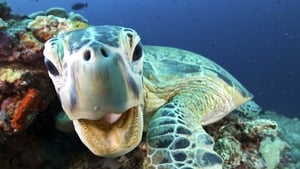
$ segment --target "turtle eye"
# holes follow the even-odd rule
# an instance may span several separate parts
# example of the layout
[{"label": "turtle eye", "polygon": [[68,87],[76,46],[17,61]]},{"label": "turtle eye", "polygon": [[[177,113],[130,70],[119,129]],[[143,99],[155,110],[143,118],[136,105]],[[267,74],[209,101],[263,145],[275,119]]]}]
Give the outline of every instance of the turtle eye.
[{"label": "turtle eye", "polygon": [[139,60],[142,56],[142,47],[141,43],[138,43],[135,48],[133,54],[133,55],[132,59],[133,57],[133,61]]},{"label": "turtle eye", "polygon": [[59,73],[57,69],[52,62],[47,59],[45,61],[45,65],[50,73],[55,76],[59,75]]}]

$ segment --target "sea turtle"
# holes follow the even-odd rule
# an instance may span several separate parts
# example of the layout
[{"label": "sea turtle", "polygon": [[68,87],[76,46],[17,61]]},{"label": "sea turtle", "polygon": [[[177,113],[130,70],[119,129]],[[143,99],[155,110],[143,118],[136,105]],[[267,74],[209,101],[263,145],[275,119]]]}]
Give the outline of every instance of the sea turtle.
[{"label": "sea turtle", "polygon": [[192,52],[174,48],[158,46],[142,46],[140,37],[135,30],[125,27],[105,25],[106,26],[92,26],[87,28],[64,33],[47,41],[44,48],[45,63],[56,90],[64,111],[72,121],[76,132],[84,144],[96,155],[106,157],[113,157],[122,155],[131,151],[140,143],[143,131],[147,131],[146,139],[147,157],[144,163],[144,167],[153,169],[172,168],[192,169],[197,168],[222,168],[223,160],[213,149],[214,141],[205,131],[202,126],[218,121],[233,110],[244,104],[245,106],[239,108],[250,112],[259,109],[252,100],[252,96],[236,79],[220,66],[208,59]]}]

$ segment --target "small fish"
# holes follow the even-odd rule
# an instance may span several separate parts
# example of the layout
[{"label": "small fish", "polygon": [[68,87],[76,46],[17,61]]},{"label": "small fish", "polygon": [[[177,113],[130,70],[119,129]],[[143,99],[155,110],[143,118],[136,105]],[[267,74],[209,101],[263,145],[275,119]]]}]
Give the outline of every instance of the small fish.
[{"label": "small fish", "polygon": [[79,2],[72,5],[72,7],[73,10],[80,10],[84,8],[84,7],[88,7],[88,3],[83,3]]}]

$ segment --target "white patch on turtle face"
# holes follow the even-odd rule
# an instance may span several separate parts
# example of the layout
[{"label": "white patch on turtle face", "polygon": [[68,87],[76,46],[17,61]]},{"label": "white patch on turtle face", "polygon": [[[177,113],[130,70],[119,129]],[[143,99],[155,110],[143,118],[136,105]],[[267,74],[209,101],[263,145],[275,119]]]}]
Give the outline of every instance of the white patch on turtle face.
[{"label": "white patch on turtle face", "polygon": [[134,106],[141,105],[143,101],[142,82],[143,53],[141,48],[140,39],[136,32],[130,29],[126,28],[110,26],[101,26],[97,27],[92,27],[60,35],[56,38],[46,42],[44,51],[45,59],[45,63],[48,68],[50,77],[54,84],[64,110],[71,120],[78,119],[89,119],[93,120],[98,119],[108,113],[122,113]]}]

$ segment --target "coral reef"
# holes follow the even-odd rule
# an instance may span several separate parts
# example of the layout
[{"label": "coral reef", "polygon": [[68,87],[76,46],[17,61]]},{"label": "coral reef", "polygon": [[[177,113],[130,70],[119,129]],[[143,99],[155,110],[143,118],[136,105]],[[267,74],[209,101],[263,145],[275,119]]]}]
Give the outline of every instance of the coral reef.
[{"label": "coral reef", "polygon": [[265,160],[267,165],[267,169],[272,169],[276,167],[280,162],[281,156],[281,152],[287,147],[288,147],[287,143],[283,141],[279,138],[277,137],[273,139],[270,137],[266,137],[260,144],[259,152],[260,152],[262,156]]},{"label": "coral reef", "polygon": [[1,10],[0,14],[0,18],[3,18],[5,20],[9,19],[11,16],[11,9],[6,2],[2,2],[4,3],[0,3],[0,12]]},{"label": "coral reef", "polygon": [[[51,8],[45,12],[41,12],[37,15],[23,16],[11,14],[11,9],[5,2],[0,4],[0,36],[0,103],[1,107],[0,112],[0,142],[4,141],[10,136],[25,130],[34,120],[37,114],[44,111],[49,103],[55,96],[55,92],[50,80],[49,80],[47,71],[43,63],[43,57],[42,52],[45,41],[59,33],[85,27],[88,25],[84,18],[81,20],[77,18],[73,20],[68,19],[69,15],[62,8]],[[75,14],[70,14],[73,19]]]},{"label": "coral reef", "polygon": [[[49,169],[60,168],[87,168],[91,169],[102,168],[106,169],[129,168],[137,169],[141,167],[146,154],[144,138],[141,144],[133,151],[126,155],[116,158],[102,158],[94,156],[80,141],[77,135],[71,132],[71,129],[61,128],[72,133],[67,134],[59,132],[56,128],[60,128],[55,122],[56,116],[68,124],[66,117],[61,113],[57,116],[60,111],[59,101],[55,97],[55,93],[43,63],[43,57],[42,53],[44,42],[50,38],[60,33],[88,26],[87,19],[75,13],[68,13],[60,8],[52,8],[46,11],[40,11],[27,16],[13,15],[7,3],[0,3],[0,124],[0,157],[1,168]],[[221,121],[205,127],[208,133],[215,138],[215,150],[223,157],[225,164],[224,169],[231,168],[241,169],[248,168],[300,168],[300,121],[296,119],[289,119],[272,112],[264,112],[255,116],[247,116],[243,113],[233,112]]]},{"label": "coral reef", "polygon": [[8,19],[18,20],[18,21],[24,18],[25,16],[18,14],[13,14],[11,13],[11,9],[7,3],[6,2],[6,1],[2,2],[0,4],[0,18],[2,18],[4,20],[10,20]]},{"label": "coral reef", "polygon": [[278,125],[278,132],[279,132],[278,136],[284,140],[288,145],[289,146],[288,151],[284,151],[283,155],[281,157],[279,165],[278,163],[278,168],[296,169],[300,168],[300,120],[296,118],[291,119],[281,115],[276,114],[275,112],[267,111],[262,114],[260,114],[259,118],[267,118],[271,119],[277,123]]},{"label": "coral reef", "polygon": [[[216,142],[215,149],[222,157],[224,160],[225,164],[224,168],[266,168],[267,166],[271,166],[269,159],[265,159],[266,156],[263,156],[260,151],[264,149],[265,152],[267,150],[261,147],[261,142],[267,138],[276,138],[283,143],[286,143],[278,137],[278,127],[276,122],[272,120],[268,119],[250,119],[245,116],[241,116],[242,113],[237,112],[233,112],[227,117],[215,124],[206,127],[207,131],[214,137]],[[285,146],[280,149],[274,149],[280,158],[283,152],[289,146]]]},{"label": "coral reef", "polygon": [[42,42],[44,42],[51,38],[54,35],[79,28],[83,28],[87,26],[87,24],[83,22],[79,21],[67,20],[69,19],[61,18],[53,15],[49,15],[47,16],[38,16],[31,22],[30,22],[28,26],[32,31],[35,37]]},{"label": "coral reef", "polygon": [[45,103],[44,104],[42,99],[41,101],[41,96],[39,91],[35,89],[31,88],[30,88],[25,94],[23,98],[18,105],[18,106],[15,110],[14,116],[13,117],[11,121],[11,125],[13,129],[17,131],[25,127],[23,126],[25,125],[29,125],[29,123],[33,121],[33,120],[36,115],[35,112],[36,114],[39,110],[43,110],[46,108]]},{"label": "coral reef", "polygon": [[215,149],[217,149],[220,154],[227,165],[231,167],[229,168],[235,168],[235,167],[240,165],[242,160],[242,156],[241,143],[233,137],[231,136],[227,136],[219,139],[217,141],[215,145]]},{"label": "coral reef", "polygon": [[[25,64],[15,63],[12,60],[12,63],[5,63],[1,62],[0,75],[0,102],[1,106],[0,117],[0,133],[3,132],[7,136],[18,132],[28,127],[33,120],[37,112],[45,110],[46,106],[50,100],[54,97],[51,84],[44,69],[40,66],[31,67]],[[5,137],[1,137],[0,141],[4,141]]]},{"label": "coral reef", "polygon": [[62,8],[56,7],[55,7],[48,9],[45,13],[45,15],[48,15],[46,16],[51,15],[56,16],[60,18],[68,18],[68,15],[66,11]]}]

